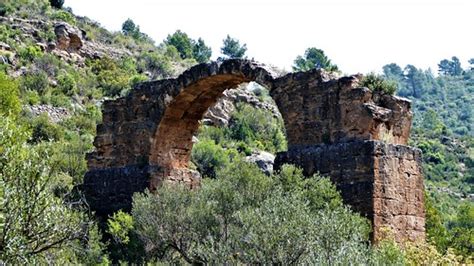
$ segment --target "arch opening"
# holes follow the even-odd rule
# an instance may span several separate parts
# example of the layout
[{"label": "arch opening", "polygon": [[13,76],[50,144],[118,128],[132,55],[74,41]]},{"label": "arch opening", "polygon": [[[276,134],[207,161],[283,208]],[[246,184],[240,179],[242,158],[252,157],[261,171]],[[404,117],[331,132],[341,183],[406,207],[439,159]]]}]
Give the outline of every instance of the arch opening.
[{"label": "arch opening", "polygon": [[226,74],[209,77],[199,80],[183,89],[181,92],[170,101],[162,117],[155,134],[151,147],[149,161],[151,165],[159,165],[161,170],[157,175],[153,176],[150,185],[152,191],[164,181],[170,179],[173,181],[182,181],[194,186],[200,182],[201,175],[196,171],[189,169],[192,150],[194,144],[193,139],[197,134],[204,116],[207,111],[214,106],[223,95],[225,91],[254,83],[260,87],[270,92],[270,88],[259,82],[243,75]]}]

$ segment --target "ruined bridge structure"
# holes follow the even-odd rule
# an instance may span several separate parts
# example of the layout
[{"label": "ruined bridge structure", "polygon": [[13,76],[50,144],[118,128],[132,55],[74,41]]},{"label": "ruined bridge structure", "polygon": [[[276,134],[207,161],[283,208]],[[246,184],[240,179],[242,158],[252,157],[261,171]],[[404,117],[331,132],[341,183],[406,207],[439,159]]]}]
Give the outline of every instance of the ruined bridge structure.
[{"label": "ruined bridge structure", "polygon": [[318,172],[331,178],[347,204],[370,220],[374,228],[373,239],[377,239],[384,227],[390,228],[400,242],[425,237],[425,222],[421,154],[419,150],[407,146],[412,117],[409,100],[394,96],[375,93],[358,85],[360,75],[336,78],[321,70],[293,73],[278,78],[261,65],[252,61],[233,59],[194,66],[175,79],[160,80],[141,83],[125,97],[105,102],[103,106],[103,122],[97,126],[97,135],[94,142],[95,150],[87,156],[88,168],[84,181],[84,192],[92,210],[102,217],[121,209],[130,210],[133,193],[149,189],[153,191],[164,182],[183,183],[195,188],[200,182],[200,174],[187,168],[193,143],[192,139],[206,110],[214,104],[226,89],[235,88],[238,84],[255,81],[268,89],[284,119],[289,151],[278,153],[275,162],[276,169],[286,162],[303,167],[305,175],[309,176]]}]

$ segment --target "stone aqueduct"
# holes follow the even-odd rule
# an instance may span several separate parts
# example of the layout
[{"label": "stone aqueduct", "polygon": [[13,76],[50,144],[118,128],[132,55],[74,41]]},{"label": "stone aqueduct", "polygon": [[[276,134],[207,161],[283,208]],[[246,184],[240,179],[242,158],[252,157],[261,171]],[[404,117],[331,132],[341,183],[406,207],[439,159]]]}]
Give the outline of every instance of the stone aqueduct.
[{"label": "stone aqueduct", "polygon": [[233,88],[242,83],[254,81],[267,88],[280,111],[285,124],[289,151],[278,153],[275,162],[275,169],[285,163],[292,163],[302,167],[308,176],[318,172],[331,178],[341,192],[345,202],[370,219],[374,229],[374,240],[379,236],[381,228],[390,227],[398,240],[414,240],[425,235],[425,220],[420,150],[406,146],[409,137],[412,115],[409,101],[395,96],[375,94],[368,89],[358,86],[359,76],[336,78],[321,70],[293,73],[278,78],[261,65],[252,61],[236,59],[197,65],[191,68],[175,79],[152,81],[139,84],[128,96],[105,102],[103,108],[103,123],[97,126],[97,135],[94,142],[95,151],[87,155],[89,169],[85,176],[84,187],[86,198],[91,208],[102,217],[120,209],[130,210],[132,194],[147,189],[154,190],[163,182],[182,182],[194,187],[200,183],[200,174],[187,168],[192,147],[192,139],[206,110],[214,104],[226,89]]}]

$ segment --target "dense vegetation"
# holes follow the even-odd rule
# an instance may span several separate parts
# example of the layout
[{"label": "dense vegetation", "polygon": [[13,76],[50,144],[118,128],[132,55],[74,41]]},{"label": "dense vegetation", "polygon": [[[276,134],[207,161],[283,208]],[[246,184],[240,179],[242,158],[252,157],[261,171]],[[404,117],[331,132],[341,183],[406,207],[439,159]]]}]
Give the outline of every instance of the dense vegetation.
[{"label": "dense vegetation", "polygon": [[[9,23],[0,23],[0,42],[10,46],[9,50],[0,50],[0,261],[9,264],[107,264],[121,260],[134,263],[157,262],[188,263],[297,263],[345,264],[349,262],[364,264],[421,264],[468,262],[473,252],[474,209],[471,197],[474,171],[473,124],[474,70],[460,68],[459,60],[455,58],[441,60],[439,77],[410,65],[404,69],[394,64],[384,66],[384,79],[374,74],[367,75],[362,85],[384,93],[396,93],[413,100],[415,117],[411,143],[423,150],[426,181],[428,243],[399,246],[392,241],[389,231],[378,247],[372,247],[368,242],[370,227],[367,221],[342,204],[340,196],[328,179],[323,177],[304,178],[300,169],[289,165],[268,177],[253,165],[245,162],[245,157],[258,149],[273,153],[287,149],[282,119],[269,111],[238,103],[227,127],[201,126],[192,154],[192,164],[205,177],[201,189],[193,191],[177,186],[160,188],[157,194],[144,193],[135,195],[132,213],[116,212],[99,231],[99,224],[88,210],[80,191],[73,187],[81,184],[86,169],[85,154],[91,150],[96,125],[101,119],[100,105],[104,99],[124,95],[142,80],[173,77],[190,66],[211,60],[212,51],[201,38],[194,40],[178,29],[158,45],[130,19],[123,23],[121,32],[110,33],[87,18],[73,16],[71,10],[62,8],[64,1],[32,0],[7,0],[0,3],[0,15],[24,19],[45,21],[36,37],[22,33]],[[37,44],[56,40],[52,21],[63,21],[86,31],[86,40],[111,51],[97,58],[62,59]],[[304,55],[296,57],[294,70],[307,70],[313,68],[337,69],[321,49],[309,48]],[[224,58],[244,58],[247,47],[228,35],[223,41],[222,53]],[[35,115],[31,106],[50,105],[66,112],[61,119],[53,121],[46,115]],[[267,92],[260,87],[253,92],[263,101],[272,102]]]}]

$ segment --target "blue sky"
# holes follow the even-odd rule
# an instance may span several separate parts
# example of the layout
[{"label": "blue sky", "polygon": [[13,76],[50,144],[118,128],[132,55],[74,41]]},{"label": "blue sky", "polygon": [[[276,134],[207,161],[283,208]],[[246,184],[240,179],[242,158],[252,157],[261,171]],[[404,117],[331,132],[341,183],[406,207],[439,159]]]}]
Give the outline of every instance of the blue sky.
[{"label": "blue sky", "polygon": [[213,58],[218,58],[223,38],[228,34],[247,44],[249,57],[266,64],[271,64],[289,70],[295,57],[304,53],[305,48],[314,46],[321,49],[347,74],[362,72],[379,71],[384,64],[395,62],[403,67],[409,63],[425,69],[431,67],[436,73],[438,61],[458,55],[464,67],[468,67],[467,59],[474,57],[474,45],[472,13],[474,9],[474,1],[464,0],[296,0],[168,0],[66,0],[65,5],[71,7],[76,14],[89,17],[110,30],[119,31],[124,20],[131,18],[146,33],[158,43],[179,28],[194,38],[202,37],[213,50]]}]

